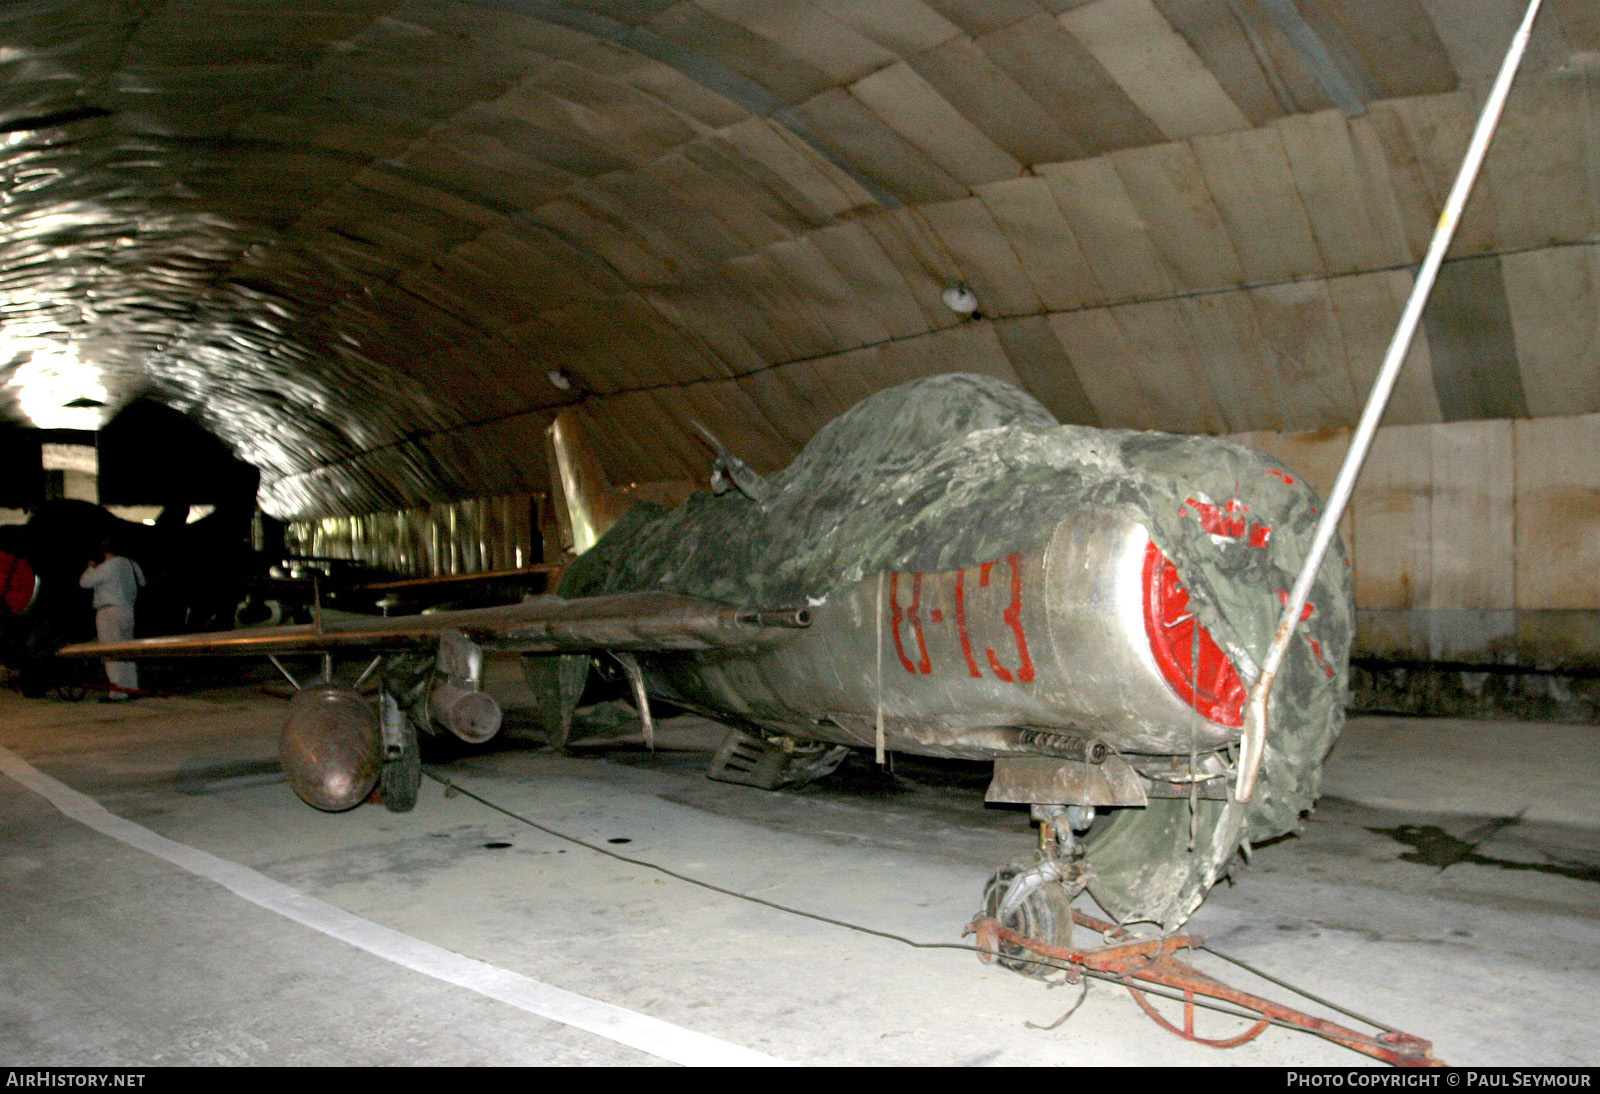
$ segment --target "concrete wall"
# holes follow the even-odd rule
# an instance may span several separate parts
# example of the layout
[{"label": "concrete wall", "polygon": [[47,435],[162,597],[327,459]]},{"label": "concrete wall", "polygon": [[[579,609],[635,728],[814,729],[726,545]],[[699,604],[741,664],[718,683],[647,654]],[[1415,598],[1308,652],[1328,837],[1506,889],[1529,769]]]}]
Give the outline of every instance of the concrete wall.
[{"label": "concrete wall", "polygon": [[[1360,625],[1356,657],[1393,662],[1428,662],[1537,669],[1600,669],[1600,414],[1561,417],[1462,421],[1381,428],[1341,530],[1352,555]],[[1253,433],[1233,437],[1278,457],[1323,493],[1329,489],[1349,441],[1348,429],[1301,434]]]}]

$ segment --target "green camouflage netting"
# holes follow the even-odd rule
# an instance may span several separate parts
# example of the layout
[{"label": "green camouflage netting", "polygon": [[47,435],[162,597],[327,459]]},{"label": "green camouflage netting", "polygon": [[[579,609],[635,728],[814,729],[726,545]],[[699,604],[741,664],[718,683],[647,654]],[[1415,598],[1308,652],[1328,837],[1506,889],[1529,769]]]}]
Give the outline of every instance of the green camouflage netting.
[{"label": "green camouflage netting", "polygon": [[[696,494],[675,511],[640,505],[569,569],[560,590],[567,597],[658,588],[751,607],[797,606],[885,569],[930,572],[968,567],[1037,545],[1065,515],[1087,505],[1116,510],[1143,524],[1181,574],[1199,618],[1234,662],[1247,686],[1255,677],[1316,522],[1320,500],[1280,464],[1257,451],[1214,438],[1060,425],[1039,402],[1009,384],[983,375],[946,374],[908,383],[870,397],[822,428],[790,466],[768,478],[771,494],[759,504],[736,492]],[[1181,826],[1184,853],[1213,860],[1203,879],[1155,901],[1132,895],[1149,887],[1129,879],[1130,893],[1109,898],[1117,871],[1141,873],[1110,850],[1127,837],[1101,838],[1102,904],[1126,918],[1170,922],[1177,906],[1185,918],[1228,859],[1240,833],[1255,841],[1297,829],[1319,790],[1321,761],[1341,727],[1354,613],[1346,557],[1336,540],[1311,595],[1312,611],[1275,684],[1266,757],[1258,792],[1245,811],[1243,833],[1235,810],[1201,844],[1190,852],[1186,811]],[[1266,547],[1249,543],[1258,528],[1271,530]],[[1170,808],[1152,809],[1147,825]]]}]

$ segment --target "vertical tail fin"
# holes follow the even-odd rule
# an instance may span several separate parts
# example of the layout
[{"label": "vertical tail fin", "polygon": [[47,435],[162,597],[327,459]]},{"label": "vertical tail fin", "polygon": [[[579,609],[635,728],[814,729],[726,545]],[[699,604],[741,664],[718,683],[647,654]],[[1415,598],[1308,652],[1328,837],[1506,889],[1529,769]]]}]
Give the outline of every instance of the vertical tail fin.
[{"label": "vertical tail fin", "polygon": [[619,518],[630,502],[613,490],[589,441],[586,420],[579,408],[569,407],[559,413],[547,431],[547,462],[550,470],[552,494],[564,550],[574,555],[586,552]]}]

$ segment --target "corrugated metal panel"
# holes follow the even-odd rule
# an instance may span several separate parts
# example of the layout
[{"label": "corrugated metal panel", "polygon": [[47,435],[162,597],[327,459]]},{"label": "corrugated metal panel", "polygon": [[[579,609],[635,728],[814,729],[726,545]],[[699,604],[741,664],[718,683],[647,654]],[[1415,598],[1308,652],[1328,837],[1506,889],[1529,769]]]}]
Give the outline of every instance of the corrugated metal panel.
[{"label": "corrugated metal panel", "polygon": [[1249,122],[1187,42],[1164,19],[1149,0],[1097,0],[1062,13],[1060,22],[1088,49],[1144,113],[1170,140],[1249,127]]},{"label": "corrugated metal panel", "polygon": [[907,57],[907,63],[965,117],[1022,165],[1078,158],[1087,152],[1083,145],[1071,136],[1052,114],[1031,97],[970,38],[962,34],[934,49]]},{"label": "corrugated metal panel", "polygon": [[886,66],[850,86],[850,93],[964,187],[1016,176],[1023,166],[987,137],[953,107],[910,66],[902,62]]},{"label": "corrugated metal panel", "polygon": [[1109,309],[1127,341],[1135,377],[1147,401],[1145,414],[1155,428],[1175,432],[1198,433],[1222,433],[1226,428],[1225,419],[1216,406],[1178,301],[1162,301],[1118,306]]},{"label": "corrugated metal panel", "polygon": [[1192,143],[1206,183],[1227,228],[1246,281],[1257,282],[1321,275],[1326,271],[1277,128],[1269,127],[1260,130],[1197,138]]},{"label": "corrugated metal panel", "polygon": [[1088,151],[1097,152],[1161,141],[1163,135],[1079,41],[1049,15],[1040,14],[976,35],[979,46],[1062,125],[1073,139]]},{"label": "corrugated metal panel", "polygon": [[893,337],[909,337],[926,330],[926,319],[913,298],[901,272],[859,220],[820,230],[811,234],[809,239],[853,288],[858,305],[864,305]]},{"label": "corrugated metal panel", "polygon": [[1351,422],[1360,404],[1348,370],[1342,340],[1325,282],[1293,282],[1250,290],[1249,295],[1262,336],[1269,366],[1277,378],[1277,390],[1289,430],[1314,429]]},{"label": "corrugated metal panel", "polygon": [[1245,277],[1193,149],[1188,143],[1173,143],[1117,152],[1110,157],[1118,175],[1147,228],[1151,242],[1180,287],[1195,290],[1240,284]]},{"label": "corrugated metal panel", "polygon": [[1005,239],[1009,242],[1045,309],[1066,310],[1105,302],[1104,295],[1066,219],[1043,179],[1029,176],[979,187],[978,193]]},{"label": "corrugated metal panel", "polygon": [[1174,290],[1173,282],[1150,242],[1147,227],[1109,160],[1103,158],[1040,167],[1096,278],[1110,301],[1164,297]]},{"label": "corrugated metal panel", "polygon": [[1292,170],[1295,188],[1312,227],[1317,247],[1327,272],[1334,275],[1408,263],[1411,259],[1403,234],[1396,230],[1392,192],[1385,182],[1382,193],[1372,192],[1346,119],[1334,110],[1288,117],[1275,124]]},{"label": "corrugated metal panel", "polygon": [[1101,425],[1110,428],[1151,428],[1148,401],[1136,378],[1134,353],[1110,311],[1102,308],[1051,315],[1048,320],[1052,331],[1065,351]]},{"label": "corrugated metal panel", "polygon": [[1442,267],[1422,319],[1429,339],[1435,387],[1443,420],[1524,416],[1527,412],[1507,300],[1497,256],[1448,262]]},{"label": "corrugated metal panel", "polygon": [[1589,415],[1516,422],[1514,426],[1516,535],[1515,607],[1522,609],[1600,609],[1600,417]]},{"label": "corrugated metal panel", "polygon": [[1043,316],[1000,321],[994,325],[997,336],[1023,386],[1064,423],[1096,425],[1099,419],[1079,380],[1071,361]]},{"label": "corrugated metal panel", "polygon": [[1511,421],[1452,422],[1430,427],[1432,589],[1431,610],[1515,608],[1515,560],[1513,430]]},{"label": "corrugated metal panel", "polygon": [[1266,70],[1258,43],[1252,43],[1250,29],[1240,18],[1235,4],[1213,0],[1155,0],[1155,7],[1199,56],[1230,98],[1254,126],[1284,115],[1288,108],[1280,76]]},{"label": "corrugated metal panel", "polygon": [[1522,387],[1528,413],[1537,416],[1600,411],[1600,248],[1593,245],[1539,250],[1505,256],[1500,260]]},{"label": "corrugated metal panel", "polygon": [[1221,415],[1224,429],[1231,432],[1282,428],[1286,419],[1278,397],[1276,373],[1270,366],[1251,302],[1244,293],[1217,293],[1191,297],[1178,302],[1195,348],[1199,369]]},{"label": "corrugated metal panel", "polygon": [[1431,452],[1432,430],[1425,426],[1398,426],[1379,429],[1352,498],[1353,540],[1359,564],[1353,570],[1357,607],[1368,609],[1419,609],[1431,604],[1432,517]]},{"label": "corrugated metal panel", "polygon": [[1040,301],[1006,237],[999,229],[982,201],[975,197],[961,201],[924,206],[919,212],[949,251],[957,265],[961,280],[969,284],[978,295],[980,309],[984,315],[997,316],[1035,313],[1041,309]]},{"label": "corrugated metal panel", "polygon": [[291,552],[317,557],[351,560],[413,576],[449,576],[523,567],[537,563],[543,555],[533,510],[537,498],[524,493],[457,501],[434,506],[291,523],[286,530],[286,544]]},{"label": "corrugated metal panel", "polygon": [[[1373,273],[1331,279],[1326,283],[1356,395],[1364,402],[1372,387],[1414,281],[1412,273],[1403,270]],[[1395,425],[1438,422],[1441,418],[1427,332],[1419,329],[1396,380],[1383,421]]]}]

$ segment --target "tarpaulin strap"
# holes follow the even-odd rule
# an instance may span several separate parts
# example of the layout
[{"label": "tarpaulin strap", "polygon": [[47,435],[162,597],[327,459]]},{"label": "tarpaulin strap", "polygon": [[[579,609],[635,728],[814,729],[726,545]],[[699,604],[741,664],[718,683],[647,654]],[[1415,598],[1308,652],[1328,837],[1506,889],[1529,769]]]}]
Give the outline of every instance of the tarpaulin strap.
[{"label": "tarpaulin strap", "polygon": [[883,709],[883,629],[882,625],[885,577],[884,572],[880,570],[877,583],[875,617],[876,647],[876,709],[875,732],[875,760],[881,767],[885,762],[885,731]]}]

